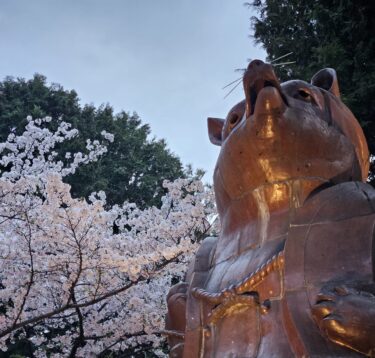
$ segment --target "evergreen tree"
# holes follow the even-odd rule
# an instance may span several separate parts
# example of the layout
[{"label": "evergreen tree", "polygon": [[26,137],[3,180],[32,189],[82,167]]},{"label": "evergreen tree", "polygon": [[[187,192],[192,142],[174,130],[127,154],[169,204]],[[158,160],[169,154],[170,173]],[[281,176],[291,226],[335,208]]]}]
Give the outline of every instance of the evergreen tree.
[{"label": "evergreen tree", "polygon": [[[284,61],[294,60],[295,64],[277,67],[277,72],[282,81],[297,78],[309,81],[312,75],[320,69],[326,67],[331,67],[337,70],[342,99],[353,112],[362,125],[369,144],[370,152],[375,154],[375,37],[375,2],[366,0],[318,0],[310,1],[286,0],[255,0],[249,5],[258,12],[258,16],[252,18],[253,37],[257,43],[262,44],[267,52],[270,61],[290,52],[294,53]],[[369,178],[374,180],[373,173]]]},{"label": "evergreen tree", "polygon": [[159,204],[164,191],[161,184],[164,179],[172,180],[183,176],[182,165],[178,157],[170,152],[164,140],[150,139],[150,128],[147,124],[143,124],[137,114],[129,114],[125,112],[114,114],[112,108],[108,105],[103,105],[96,109],[93,105],[80,106],[78,95],[74,90],[68,91],[61,86],[56,84],[48,85],[44,76],[37,74],[32,80],[16,79],[8,77],[0,84],[0,140],[5,141],[11,130],[18,134],[23,132],[27,116],[30,115],[34,118],[53,117],[51,127],[57,127],[58,119],[61,118],[79,130],[79,136],[59,148],[60,153],[85,151],[86,139],[102,139],[101,132],[105,131],[114,134],[114,141],[108,144],[108,152],[96,162],[83,166],[73,175],[68,176],[66,180],[72,187],[72,195],[87,197],[91,192],[102,190],[106,192],[108,204],[122,203],[125,199],[142,207]]}]

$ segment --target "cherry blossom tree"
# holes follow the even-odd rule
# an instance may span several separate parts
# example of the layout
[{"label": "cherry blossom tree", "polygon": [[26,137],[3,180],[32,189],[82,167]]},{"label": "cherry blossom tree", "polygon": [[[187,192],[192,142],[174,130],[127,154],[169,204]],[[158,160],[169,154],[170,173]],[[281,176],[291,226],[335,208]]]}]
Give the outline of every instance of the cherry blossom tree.
[{"label": "cherry blossom tree", "polygon": [[160,208],[152,207],[141,210],[132,202],[107,208],[104,192],[93,193],[88,201],[71,198],[69,185],[63,182],[63,177],[74,172],[79,166],[99,159],[106,151],[106,142],[113,140],[113,134],[102,131],[103,141],[87,141],[87,153],[66,153],[65,158],[59,159],[54,150],[58,144],[79,134],[66,123],[60,120],[56,132],[45,128],[51,118],[33,120],[29,116],[24,133],[18,137],[11,132],[6,142],[0,144],[1,159],[0,202],[0,348],[6,350],[13,341],[27,339],[32,342],[36,356],[77,357],[103,356],[107,353],[140,347],[145,344],[154,346],[156,355],[164,356],[159,348],[163,340],[159,332],[163,329],[166,306],[165,298],[172,281],[183,276],[188,262],[201,239],[208,234],[215,212],[213,193],[198,180],[184,179],[163,183],[167,191]]}]

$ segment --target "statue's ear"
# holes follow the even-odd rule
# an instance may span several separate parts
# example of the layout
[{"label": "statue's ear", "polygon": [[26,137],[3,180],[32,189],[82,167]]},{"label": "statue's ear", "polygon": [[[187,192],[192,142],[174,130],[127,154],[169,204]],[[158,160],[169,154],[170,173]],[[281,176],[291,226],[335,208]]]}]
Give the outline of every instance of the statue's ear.
[{"label": "statue's ear", "polygon": [[336,97],[340,98],[340,94],[338,82],[337,75],[335,70],[331,68],[326,68],[319,71],[312,77],[311,82],[314,86],[320,87],[330,92],[336,96]]},{"label": "statue's ear", "polygon": [[210,138],[211,143],[221,146],[222,142],[222,129],[225,121],[222,119],[209,117],[207,120],[208,126],[209,140]]}]

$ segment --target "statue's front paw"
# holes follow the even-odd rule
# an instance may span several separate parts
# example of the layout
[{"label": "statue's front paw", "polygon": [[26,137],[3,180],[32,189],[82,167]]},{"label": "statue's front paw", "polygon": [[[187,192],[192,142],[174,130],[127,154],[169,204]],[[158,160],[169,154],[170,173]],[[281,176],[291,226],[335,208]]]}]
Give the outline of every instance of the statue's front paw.
[{"label": "statue's front paw", "polygon": [[341,286],[329,291],[323,292],[318,295],[316,303],[312,308],[312,314],[322,333],[332,341],[343,346],[353,349],[369,356],[375,356],[375,297],[370,294],[357,291],[353,289]]}]

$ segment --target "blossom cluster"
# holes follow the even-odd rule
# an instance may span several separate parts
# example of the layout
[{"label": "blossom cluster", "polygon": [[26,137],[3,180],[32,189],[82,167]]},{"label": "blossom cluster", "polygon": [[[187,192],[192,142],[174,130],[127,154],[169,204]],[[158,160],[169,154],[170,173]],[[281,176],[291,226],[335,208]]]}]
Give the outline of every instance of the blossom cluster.
[{"label": "blossom cluster", "polygon": [[[11,342],[24,338],[32,341],[36,356],[68,356],[87,357],[147,344],[160,345],[166,307],[165,298],[173,279],[182,277],[199,241],[209,232],[215,212],[213,193],[198,180],[184,179],[163,183],[167,192],[162,200],[161,207],[138,208],[135,204],[126,203],[108,208],[105,201],[105,192],[93,193],[89,201],[72,198],[69,185],[63,182],[63,177],[75,171],[78,166],[98,159],[107,149],[100,141],[87,141],[87,153],[66,154],[66,161],[57,160],[56,145],[79,134],[68,123],[60,122],[55,132],[44,127],[50,118],[34,120],[29,118],[23,135],[10,134],[6,142],[0,144],[0,163],[2,170],[0,180],[0,347],[5,351]],[[103,132],[106,141],[113,141],[113,134]]]},{"label": "blossom cluster", "polygon": [[[11,168],[11,170],[2,172],[2,178],[9,180],[14,181],[26,176],[44,176],[51,172],[58,173],[63,177],[74,173],[78,167],[80,165],[95,161],[107,151],[107,147],[102,143],[97,140],[92,141],[88,139],[85,148],[89,150],[86,154],[79,152],[73,154],[68,152],[65,155],[65,159],[70,161],[64,164],[62,160],[56,160],[58,153],[54,150],[57,144],[73,138],[78,135],[78,130],[72,129],[70,124],[63,121],[59,121],[56,131],[49,130],[44,124],[52,122],[51,116],[34,120],[28,115],[26,129],[22,135],[18,136],[14,133],[10,133],[6,142],[0,144],[0,165],[4,168]],[[102,136],[109,141],[113,141],[113,135],[103,131]]]}]

